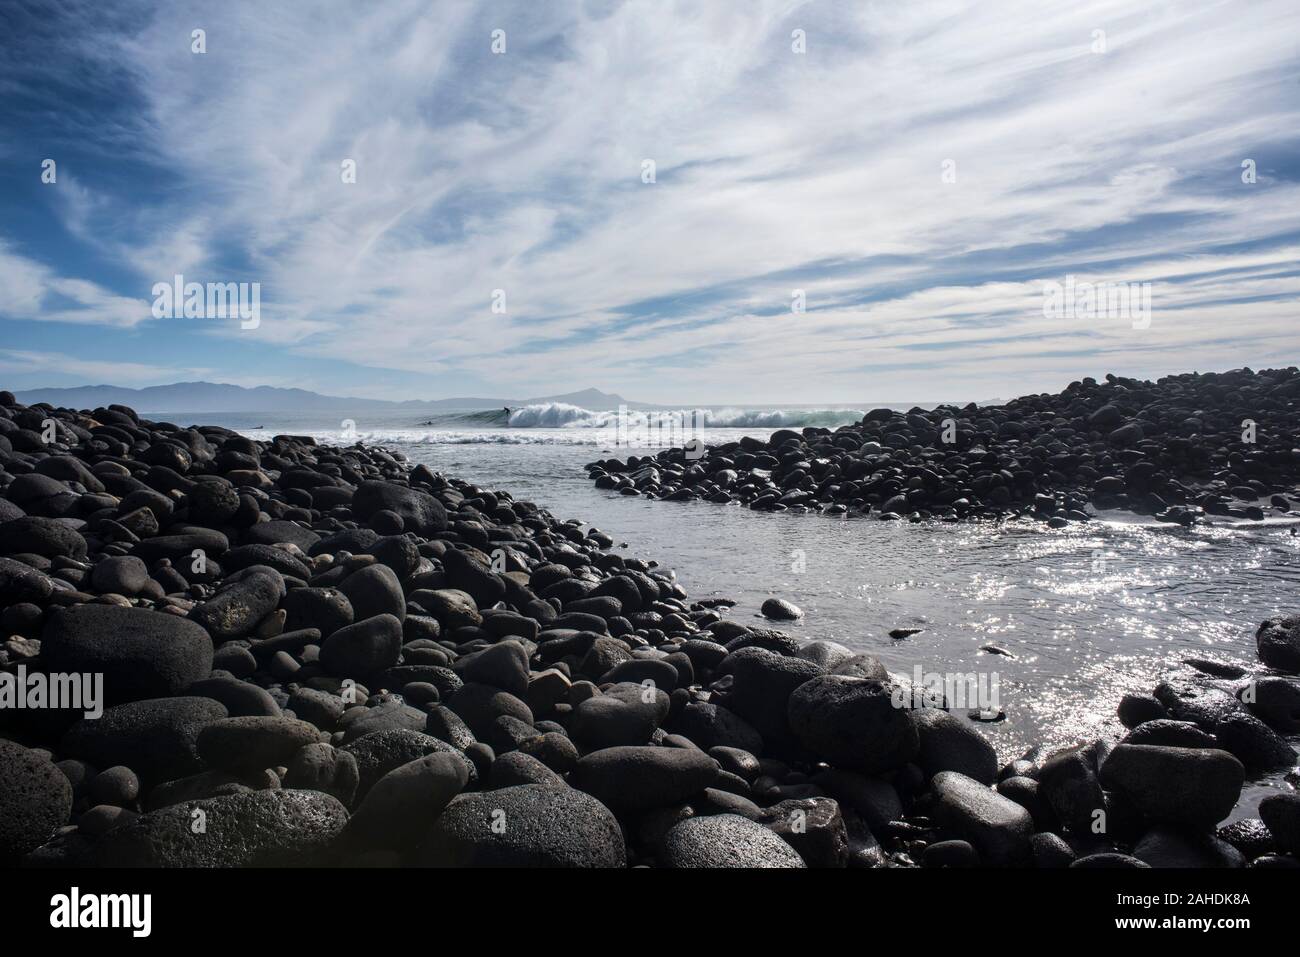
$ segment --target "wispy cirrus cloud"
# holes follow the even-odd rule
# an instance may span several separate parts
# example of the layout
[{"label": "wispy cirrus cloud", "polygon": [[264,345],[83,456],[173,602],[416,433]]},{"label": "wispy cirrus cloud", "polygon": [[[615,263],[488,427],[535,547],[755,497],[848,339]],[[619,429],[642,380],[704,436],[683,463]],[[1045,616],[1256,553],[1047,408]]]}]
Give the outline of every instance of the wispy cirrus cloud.
[{"label": "wispy cirrus cloud", "polygon": [[[21,48],[1,83],[52,121],[51,145],[70,151],[69,194],[40,194],[116,296],[129,301],[170,276],[263,283],[263,324],[254,332],[212,322],[185,330],[219,372],[246,374],[250,337],[293,373],[347,386],[386,378],[389,398],[487,388],[515,394],[594,384],[632,395],[714,401],[852,401],[907,396],[986,398],[1110,371],[1147,375],[1198,367],[1293,362],[1288,341],[1300,299],[1296,32],[1300,17],[1293,4],[1088,2],[1060,7],[1027,2],[827,5],[763,0],[731,3],[595,2],[567,5],[402,2],[303,9],[248,3],[127,8],[116,18],[89,12],[60,41],[79,66],[61,71]],[[1069,274],[1154,285],[1152,326],[1043,318],[1042,283]],[[68,101],[91,80],[120,90],[98,122]],[[32,236],[0,230],[48,278],[74,275],[53,251],[27,252]],[[0,314],[38,320],[79,321],[29,292]],[[790,314],[793,290],[805,290],[808,312]],[[191,53],[192,30],[205,30],[207,53]],[[95,154],[107,142],[121,148],[117,163]],[[506,52],[492,53],[492,31],[505,30]],[[490,310],[496,289],[505,290],[506,313]],[[356,183],[341,178],[343,161],[355,161]],[[1252,161],[1257,181],[1243,182],[1242,162]],[[655,183],[643,182],[644,161],[655,162]],[[40,162],[16,150],[5,164]]]}]

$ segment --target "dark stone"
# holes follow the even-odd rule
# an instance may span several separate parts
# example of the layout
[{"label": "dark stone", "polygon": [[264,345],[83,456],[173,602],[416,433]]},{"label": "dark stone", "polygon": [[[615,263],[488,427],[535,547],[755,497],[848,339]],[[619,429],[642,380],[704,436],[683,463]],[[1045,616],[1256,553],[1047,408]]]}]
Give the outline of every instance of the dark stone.
[{"label": "dark stone", "polygon": [[147,785],[196,773],[203,768],[195,746],[198,735],[205,726],[228,716],[225,707],[209,697],[173,697],[130,702],[107,708],[99,719],[81,719],[64,734],[61,749],[67,756],[80,758],[97,767],[109,767],[120,764],[131,767]]},{"label": "dark stone", "polygon": [[1242,764],[1229,753],[1215,749],[1176,748],[1150,745],[1119,745],[1111,752],[1100,768],[1100,782],[1108,789],[1117,791],[1138,810],[1155,820],[1210,829],[1230,812],[1238,799],[1245,775]]},{"label": "dark stone", "polygon": [[1260,802],[1259,809],[1260,818],[1273,836],[1278,848],[1300,858],[1300,795],[1293,793],[1271,795]]},{"label": "dark stone", "polygon": [[202,626],[218,642],[246,636],[251,633],[258,623],[275,609],[285,592],[283,580],[279,575],[269,571],[251,571],[238,581],[223,588],[212,598],[196,607],[190,614],[191,620]]},{"label": "dark stone", "polygon": [[804,868],[804,861],[788,843],[767,827],[734,814],[723,814],[714,816],[689,818],[673,826],[663,838],[662,856],[664,865],[677,868]]},{"label": "dark stone", "polygon": [[[1261,661],[1270,667],[1293,674],[1300,673],[1300,614],[1286,617],[1266,620],[1260,626],[1256,635],[1257,652]],[[5,526],[0,526],[1,533]],[[8,550],[1,546],[0,550]]]},{"label": "dark stone", "polygon": [[385,565],[375,564],[356,571],[343,580],[338,589],[348,598],[354,613],[355,620],[359,621],[385,614],[392,615],[400,622],[406,615],[406,602],[400,581],[392,569]]},{"label": "dark stone", "polygon": [[805,747],[833,765],[874,774],[894,769],[913,759],[919,751],[919,736],[910,710],[897,707],[892,698],[893,686],[879,681],[836,675],[824,675],[805,682],[791,694],[787,708],[790,728]]},{"label": "dark stone", "polygon": [[291,789],[319,791],[332,795],[346,807],[352,806],[359,782],[359,772],[356,759],[351,752],[335,748],[328,744],[318,742],[305,745],[288,761],[283,782],[285,788]]},{"label": "dark stone", "polygon": [[847,866],[849,858],[849,839],[845,822],[838,803],[828,796],[800,799],[784,800],[764,810],[758,820],[793,847],[809,868],[839,868]]},{"label": "dark stone", "polygon": [[56,672],[88,672],[104,674],[104,692],[108,704],[179,695],[194,682],[211,674],[213,660],[212,643],[204,629],[192,621],[147,609],[104,604],[83,604],[61,609],[50,616],[42,635],[42,657],[49,670]]},{"label": "dark stone", "polygon": [[991,744],[970,723],[939,709],[925,708],[911,711],[913,723],[918,731],[919,749],[914,759],[929,779],[944,770],[957,771],[984,784],[991,784],[996,780],[998,769],[997,755]]},{"label": "dark stone", "polygon": [[320,741],[320,730],[307,722],[285,717],[247,716],[222,719],[206,726],[197,737],[198,754],[208,766],[238,774],[249,774],[263,769],[285,765],[302,747]]},{"label": "dark stone", "polygon": [[430,494],[409,487],[381,481],[365,481],[358,486],[352,500],[353,517],[358,521],[365,522],[378,511],[390,511],[402,516],[404,530],[427,535],[447,529],[447,514],[442,504]]},{"label": "dark stone", "polygon": [[[126,867],[281,867],[309,865],[318,861],[341,833],[347,821],[347,811],[337,799],[320,791],[290,790],[265,790],[231,794],[191,804],[179,804],[149,812],[109,832],[94,849],[95,861],[101,866]],[[194,811],[202,813],[203,830],[196,832]]]},{"label": "dark stone", "polygon": [[363,679],[397,663],[400,655],[402,640],[401,622],[391,614],[381,614],[340,628],[327,638],[321,647],[320,664],[330,673],[337,676]]},{"label": "dark stone", "polygon": [[582,757],[570,778],[572,786],[589,793],[606,806],[618,812],[648,810],[672,805],[685,800],[711,784],[717,772],[717,762],[702,751],[650,746],[622,746],[594,751]]},{"label": "dark stone", "polygon": [[73,806],[73,788],[65,774],[43,755],[10,741],[0,739],[0,823],[0,865],[14,865],[23,856],[48,841],[58,828],[67,823]]},{"label": "dark stone", "polygon": [[622,831],[612,813],[596,799],[573,789],[538,785],[524,785],[487,792],[463,794],[455,798],[433,824],[424,848],[423,863],[440,867],[581,867],[620,868],[627,865]]},{"label": "dark stone", "polygon": [[429,831],[438,816],[469,781],[470,765],[460,754],[453,751],[431,753],[415,759],[388,772],[370,787],[346,826],[345,840],[354,846],[368,850],[375,848],[406,849],[418,843]]},{"label": "dark stone", "polygon": [[1030,855],[1029,840],[1035,830],[1031,816],[1024,808],[973,779],[955,772],[945,771],[935,776],[931,783],[934,799],[933,810],[934,818],[944,830],[972,844],[979,852],[981,861],[994,867],[1028,863]]}]

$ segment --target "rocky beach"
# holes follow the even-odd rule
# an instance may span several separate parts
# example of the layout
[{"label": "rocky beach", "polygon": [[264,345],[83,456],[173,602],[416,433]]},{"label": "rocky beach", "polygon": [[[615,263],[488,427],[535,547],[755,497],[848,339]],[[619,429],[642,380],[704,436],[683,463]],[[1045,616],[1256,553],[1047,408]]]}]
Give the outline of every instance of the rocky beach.
[{"label": "rocky beach", "polygon": [[[1294,774],[1250,816],[1223,826],[1248,781],[1294,767],[1300,711],[1300,617],[1281,615],[1258,623],[1253,663],[1192,658],[1149,690],[1108,701],[1127,733],[1001,759],[972,713],[941,698],[924,708],[909,681],[860,649],[729,617],[725,595],[695,600],[655,562],[621,555],[610,535],[510,495],[454,478],[377,445],[324,445],[307,436],[250,437],[220,426],[149,421],[123,405],[82,411],[30,405],[0,392],[0,679],[0,861],[19,867],[466,866],[665,867],[1300,867],[1300,803]],[[1171,376],[1154,383],[1111,377],[993,407],[869,411],[860,423],[592,464],[596,484],[632,496],[935,521],[1030,516],[1062,529],[1114,508],[1182,525],[1286,515],[1300,490],[1300,454],[1295,429],[1300,372],[1290,369]],[[799,594],[763,606],[769,619],[797,619]]]},{"label": "rocky beach", "polygon": [[1174,523],[1191,525],[1208,514],[1258,520],[1289,511],[1300,480],[1300,450],[1295,425],[1300,399],[1300,371],[1288,369],[1166,376],[1155,382],[1112,376],[1073,382],[1061,393],[1024,396],[1003,405],[871,410],[854,427],[776,430],[767,441],[751,438],[707,448],[664,450],[656,455],[596,461],[588,469],[598,487],[673,501],[737,502],[756,510],[803,509],[918,521],[1034,516],[1057,528],[1089,518],[1088,509],[1120,509]]}]

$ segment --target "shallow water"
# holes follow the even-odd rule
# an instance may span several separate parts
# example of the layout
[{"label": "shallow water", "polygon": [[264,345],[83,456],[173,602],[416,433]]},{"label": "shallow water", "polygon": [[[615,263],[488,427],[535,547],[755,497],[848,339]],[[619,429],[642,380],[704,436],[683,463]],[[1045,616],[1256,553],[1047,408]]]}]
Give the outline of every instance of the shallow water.
[{"label": "shallow water", "polygon": [[[1128,691],[1149,692],[1163,675],[1183,669],[1182,658],[1202,657],[1254,666],[1254,632],[1262,619],[1297,609],[1300,580],[1300,540],[1294,520],[1219,523],[1187,529],[1113,512],[1089,524],[1054,531],[1030,520],[993,524],[909,523],[811,513],[758,513],[733,505],[652,501],[595,488],[586,476],[586,462],[630,452],[563,429],[504,433],[490,441],[386,429],[383,443],[434,469],[535,502],[561,519],[579,518],[606,531],[625,552],[672,569],[693,599],[722,595],[739,601],[729,617],[754,620],[765,597],[785,597],[804,609],[802,620],[776,626],[808,638],[830,639],[878,656],[894,673],[972,674],[995,685],[1005,720],[979,724],[1006,760],[1034,744],[1065,745],[1081,739],[1124,733],[1114,714],[1118,700]],[[1233,817],[1245,816],[1283,777],[1280,773],[1249,788]],[[921,628],[906,640],[891,639],[891,628]],[[704,436],[710,442],[733,437],[729,428]],[[1011,653],[1007,657],[980,650],[989,643]],[[337,433],[317,432],[322,441],[337,439]]]}]

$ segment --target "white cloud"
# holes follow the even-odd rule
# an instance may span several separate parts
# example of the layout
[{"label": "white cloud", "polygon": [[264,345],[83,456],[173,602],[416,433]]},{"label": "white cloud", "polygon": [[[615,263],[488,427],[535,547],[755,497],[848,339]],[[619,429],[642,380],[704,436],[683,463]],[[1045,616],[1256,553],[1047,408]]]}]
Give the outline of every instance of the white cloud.
[{"label": "white cloud", "polygon": [[[168,4],[142,33],[104,45],[99,55],[130,63],[146,105],[139,146],[182,179],[163,220],[120,197],[71,194],[67,221],[147,283],[181,272],[198,280],[258,279],[263,285],[262,341],[300,355],[420,373],[467,371],[513,395],[598,380],[627,394],[738,401],[850,401],[862,397],[1006,394],[1120,366],[1146,373],[1280,357],[1300,292],[1300,278],[1250,271],[1244,260],[1285,272],[1300,190],[1268,172],[1300,115],[1293,82],[1300,11],[1288,0],[1182,3],[1088,2],[1053,8],[1031,1],[818,5],[767,0],[667,6],[658,0],[567,5],[406,2],[377,5]],[[1037,281],[1071,272],[1158,283],[1157,308],[1178,306],[1139,340],[1128,330],[1065,325],[1044,333]],[[57,279],[1,260],[26,316],[44,312]],[[121,306],[93,288],[75,288],[83,307],[45,317],[94,321]],[[795,288],[807,288],[812,313],[774,317]],[[187,37],[197,22],[207,30],[208,54],[191,55]],[[505,288],[510,312],[496,316],[487,308],[493,289]],[[1241,254],[1224,246],[1271,239],[1280,247]],[[1261,182],[1242,185],[1239,164],[1257,158]],[[489,32],[507,30],[508,53],[490,55]],[[657,161],[658,183],[639,182],[644,158]],[[341,183],[339,164],[356,159],[358,183]],[[807,54],[791,52],[790,31],[806,30]],[[1191,279],[1181,264],[1192,262],[1220,277]],[[956,161],[957,182],[940,181],[945,159]],[[1106,53],[1091,51],[1095,29],[1106,31]]]}]

